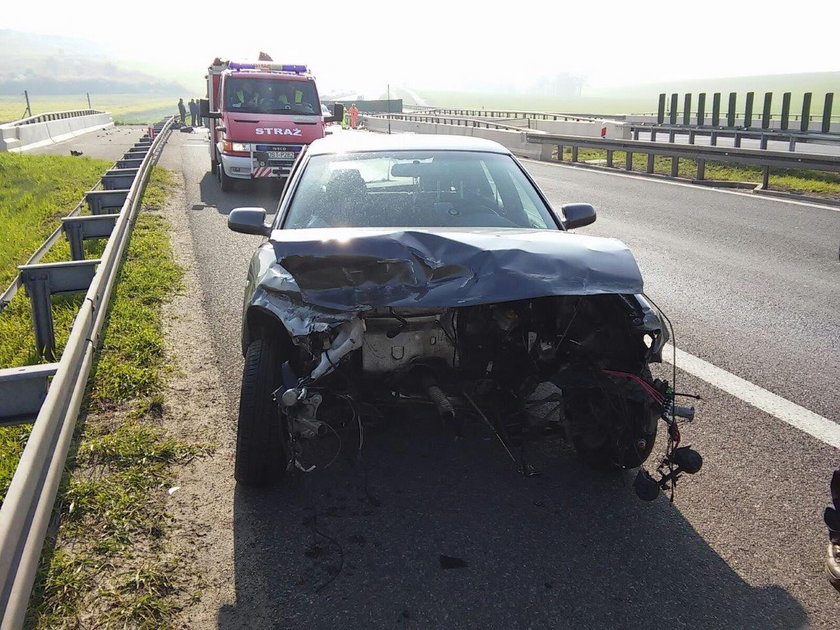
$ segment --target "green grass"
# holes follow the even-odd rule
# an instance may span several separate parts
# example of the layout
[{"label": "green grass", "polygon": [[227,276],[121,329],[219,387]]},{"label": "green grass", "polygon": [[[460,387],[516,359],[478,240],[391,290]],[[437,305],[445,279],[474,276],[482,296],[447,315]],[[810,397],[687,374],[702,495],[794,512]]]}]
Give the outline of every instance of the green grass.
[{"label": "green grass", "polygon": [[[168,115],[177,114],[178,96],[166,97],[146,97],[136,94],[105,94],[101,95],[91,94],[91,105],[93,109],[110,112],[115,121],[126,123],[153,123]],[[69,96],[44,95],[30,94],[30,103],[33,115],[47,112],[89,109],[85,94],[77,97]],[[25,112],[26,104],[22,96],[0,96],[0,121],[10,121],[20,119]],[[184,93],[185,103],[194,96]]]},{"label": "green grass", "polygon": [[60,217],[67,215],[83,197],[84,192],[92,188],[112,163],[85,157],[29,155],[13,153],[0,153],[0,286],[2,291],[9,284],[17,273],[16,266],[24,263],[51,232],[60,225]]},{"label": "green grass", "polygon": [[[840,173],[804,170],[771,169],[769,184],[771,190],[782,191],[830,199],[840,199]],[[761,168],[735,166],[726,164],[707,161],[705,168],[705,179],[710,180],[759,183],[763,180]],[[679,177],[695,180],[697,173],[697,165],[695,160],[681,159],[679,163]],[[606,151],[594,149],[580,149],[578,153],[578,162],[606,160]],[[671,175],[671,158],[657,156],[654,161],[654,173]],[[647,167],[647,155],[633,152],[633,171],[646,172]],[[613,153],[613,167],[621,169],[625,167],[627,159],[625,152],[617,151]],[[570,161],[572,156],[571,147],[564,147],[564,161]]]}]

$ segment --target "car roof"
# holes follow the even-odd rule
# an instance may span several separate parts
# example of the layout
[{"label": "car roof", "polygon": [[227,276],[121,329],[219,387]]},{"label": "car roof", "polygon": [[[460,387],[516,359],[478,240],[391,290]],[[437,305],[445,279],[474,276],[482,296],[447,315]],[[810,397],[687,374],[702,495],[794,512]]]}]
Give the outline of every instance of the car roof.
[{"label": "car roof", "polygon": [[408,133],[389,134],[350,131],[336,134],[314,141],[308,150],[308,155],[316,155],[351,152],[391,151],[410,150],[467,151],[486,152],[510,154],[509,150],[500,144],[486,139],[454,135],[416,134]]}]

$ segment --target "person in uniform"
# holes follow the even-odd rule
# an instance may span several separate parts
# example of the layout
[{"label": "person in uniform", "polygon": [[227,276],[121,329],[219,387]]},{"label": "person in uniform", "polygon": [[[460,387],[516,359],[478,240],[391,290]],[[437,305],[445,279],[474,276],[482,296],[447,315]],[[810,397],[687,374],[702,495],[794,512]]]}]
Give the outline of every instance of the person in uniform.
[{"label": "person in uniform", "polygon": [[186,108],[182,98],[180,98],[177,106],[179,111],[180,117],[182,123],[185,123],[186,115]]}]

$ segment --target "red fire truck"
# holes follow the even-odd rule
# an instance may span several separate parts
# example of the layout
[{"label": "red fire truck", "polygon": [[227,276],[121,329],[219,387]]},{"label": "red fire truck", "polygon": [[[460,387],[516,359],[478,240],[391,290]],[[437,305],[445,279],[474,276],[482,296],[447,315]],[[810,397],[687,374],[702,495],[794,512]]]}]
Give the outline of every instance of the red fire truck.
[{"label": "red fire truck", "polygon": [[286,177],[303,146],[325,135],[325,124],[343,118],[343,105],[335,105],[332,117],[323,115],[315,80],[306,66],[261,61],[244,63],[217,59],[208,68],[207,99],[201,102],[202,114],[208,118],[211,136],[210,149],[211,169],[219,178],[222,191],[229,191],[236,181],[268,177]]}]

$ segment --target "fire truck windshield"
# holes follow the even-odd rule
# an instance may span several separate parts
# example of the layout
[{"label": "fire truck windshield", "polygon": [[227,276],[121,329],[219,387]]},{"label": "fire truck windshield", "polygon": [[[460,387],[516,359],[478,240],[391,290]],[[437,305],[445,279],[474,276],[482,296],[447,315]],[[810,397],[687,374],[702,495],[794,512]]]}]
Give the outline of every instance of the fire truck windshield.
[{"label": "fire truck windshield", "polygon": [[243,113],[298,114],[296,115],[320,114],[320,102],[313,82],[276,79],[241,77],[228,77],[225,83],[225,102],[227,111],[238,111]]}]

